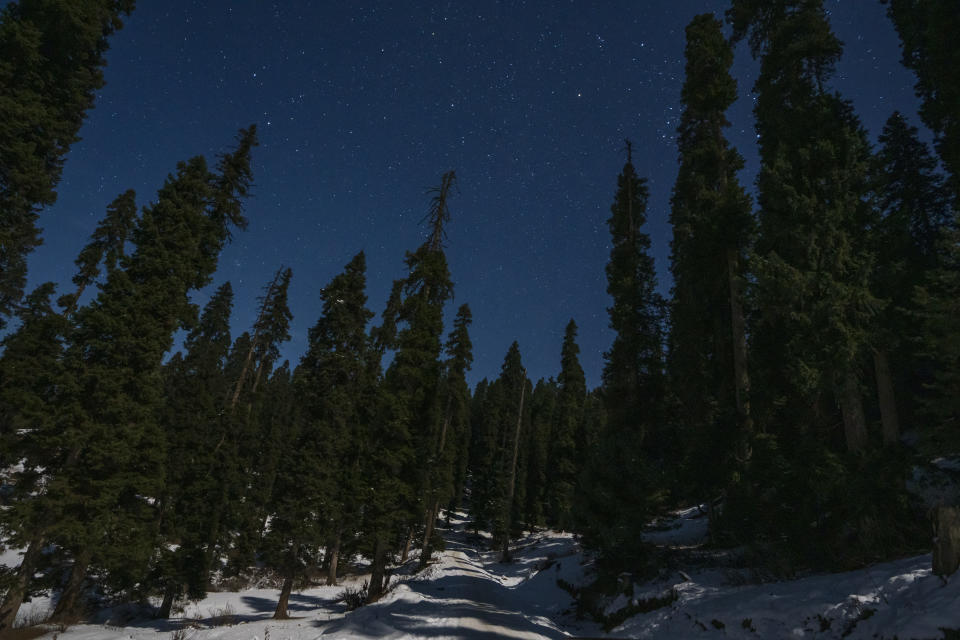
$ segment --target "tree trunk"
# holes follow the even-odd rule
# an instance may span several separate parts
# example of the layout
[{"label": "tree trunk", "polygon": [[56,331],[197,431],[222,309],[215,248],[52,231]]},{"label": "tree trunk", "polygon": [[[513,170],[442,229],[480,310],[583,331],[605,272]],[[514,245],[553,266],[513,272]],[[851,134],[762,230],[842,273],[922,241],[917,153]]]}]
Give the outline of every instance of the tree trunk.
[{"label": "tree trunk", "polygon": [[960,508],[949,506],[941,506],[935,508],[932,513],[932,519],[934,538],[932,561],[932,570],[935,575],[946,577],[952,575],[960,566]]},{"label": "tree trunk", "polygon": [[326,584],[329,586],[336,585],[339,553],[342,535],[342,531],[338,529],[331,543],[328,547],[325,560],[328,566]]},{"label": "tree trunk", "polygon": [[421,570],[427,566],[432,555],[432,547],[431,540],[434,530],[435,523],[439,508],[439,499],[437,499],[431,509],[428,510],[426,518],[424,538],[419,564]]},{"label": "tree trunk", "polygon": [[82,591],[90,558],[90,552],[84,551],[77,556],[71,569],[69,578],[61,594],[50,620],[56,622],[71,622],[77,619],[81,613],[80,608],[82,597]]},{"label": "tree trunk", "polygon": [[[733,350],[734,377],[736,396],[736,404],[741,438],[748,438],[753,432],[753,424],[750,403],[750,384],[748,368],[748,359],[744,312],[741,289],[739,282],[739,256],[737,250],[731,246],[727,254],[727,262]],[[745,461],[750,458],[749,450],[745,449],[741,454]]]},{"label": "tree trunk", "polygon": [[877,384],[878,401],[881,415],[882,433],[884,445],[890,445],[896,443],[900,436],[900,429],[898,413],[894,389],[888,356],[886,350],[876,350],[874,354],[874,365]]},{"label": "tree trunk", "polygon": [[30,541],[19,566],[7,591],[0,609],[0,636],[13,627],[18,612],[26,595],[45,541],[40,536]]},{"label": "tree trunk", "polygon": [[511,470],[508,498],[506,502],[506,509],[505,528],[503,536],[501,562],[510,562],[509,543],[512,520],[513,499],[515,494],[516,474],[516,469],[519,449],[520,433],[521,429],[526,385],[525,375],[521,382],[521,392],[515,437]]},{"label": "tree trunk", "polygon": [[847,447],[850,452],[861,452],[867,447],[867,430],[859,382],[855,373],[852,369],[848,369],[844,375],[840,402]]},{"label": "tree trunk", "polygon": [[165,588],[163,600],[157,613],[156,617],[162,619],[168,619],[170,616],[173,604],[175,600],[178,589],[176,584],[172,582],[168,582]]},{"label": "tree trunk", "polygon": [[402,551],[401,560],[401,564],[405,563],[409,556],[409,552],[411,548],[415,532],[414,527],[411,526],[405,543]]},{"label": "tree trunk", "polygon": [[230,404],[232,409],[236,406],[255,350],[259,343],[259,328],[265,312],[266,305],[279,281],[282,272],[279,269],[267,289],[267,291],[263,298],[263,302],[260,307],[257,318],[254,324],[254,334],[252,338],[249,350],[235,387]]},{"label": "tree trunk", "polygon": [[291,593],[294,579],[291,571],[286,577],[282,586],[281,592],[275,612],[273,616],[274,619],[285,619],[289,618],[287,609],[288,609],[289,598]]},{"label": "tree trunk", "polygon": [[375,603],[383,594],[383,580],[385,573],[387,550],[387,546],[380,536],[378,536],[374,546],[374,554],[371,569],[371,577],[368,585],[367,604]]},{"label": "tree trunk", "polygon": [[231,400],[230,404],[231,408],[235,407],[239,399],[240,394],[255,350],[257,337],[255,335],[252,341],[246,358],[239,374]]}]

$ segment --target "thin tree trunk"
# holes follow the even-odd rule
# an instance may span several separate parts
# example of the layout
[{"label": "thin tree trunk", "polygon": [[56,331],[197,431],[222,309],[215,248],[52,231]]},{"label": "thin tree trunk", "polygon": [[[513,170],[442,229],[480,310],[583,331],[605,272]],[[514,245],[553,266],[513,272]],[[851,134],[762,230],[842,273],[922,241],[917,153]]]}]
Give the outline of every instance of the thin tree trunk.
[{"label": "thin tree trunk", "polygon": [[426,567],[432,555],[432,547],[431,540],[434,530],[435,523],[439,507],[439,498],[435,500],[433,507],[427,511],[426,517],[425,530],[422,549],[418,568],[422,569]]},{"label": "thin tree trunk", "polygon": [[273,616],[274,619],[289,619],[288,610],[289,597],[291,593],[294,579],[291,571],[286,577],[283,583],[281,592],[275,612]]},{"label": "thin tree trunk", "polygon": [[409,556],[409,552],[412,545],[413,540],[415,531],[414,527],[411,526],[404,546],[402,551],[401,560],[401,564],[405,563]]},{"label": "thin tree trunk", "polygon": [[342,535],[342,531],[338,528],[331,545],[328,546],[325,561],[326,559],[328,565],[327,570],[327,575],[326,584],[331,586],[336,584],[339,554]]},{"label": "thin tree trunk", "polygon": [[177,585],[173,582],[168,582],[165,588],[163,600],[159,609],[156,617],[162,619],[168,619],[170,616],[173,604],[178,590]]},{"label": "thin tree trunk", "polygon": [[36,566],[42,550],[44,542],[43,538],[38,536],[29,543],[19,566],[0,606],[0,636],[13,627],[18,612],[28,591],[30,582],[35,572]]},{"label": "thin tree trunk", "polygon": [[840,396],[840,403],[845,433],[846,442],[849,452],[859,452],[865,450],[867,443],[867,430],[859,382],[855,373],[851,368],[845,372],[842,382],[843,386]]},{"label": "thin tree trunk", "polygon": [[242,387],[248,372],[257,342],[257,336],[255,335],[251,342],[245,361],[237,380],[230,404],[231,408],[234,408],[238,402]]},{"label": "thin tree trunk", "polygon": [[522,423],[523,410],[525,395],[526,383],[525,374],[521,381],[521,394],[516,428],[508,496],[506,503],[506,515],[502,546],[501,562],[510,562],[511,559],[509,551],[510,530],[512,523],[512,511],[516,480],[516,470],[519,448],[520,434]]},{"label": "thin tree trunk", "polygon": [[254,324],[255,329],[247,355],[236,384],[231,400],[231,408],[235,407],[238,401],[242,387],[247,375],[252,358],[259,341],[258,327],[260,326],[265,310],[266,303],[270,300],[270,297],[280,278],[281,271],[278,270],[273,280],[268,287],[267,291],[263,299],[263,303],[259,309],[258,316]]},{"label": "thin tree trunk", "polygon": [[265,367],[265,361],[261,361],[257,367],[253,385],[251,391],[251,396],[256,393],[258,386],[262,376],[263,371]]},{"label": "thin tree trunk", "polygon": [[[729,288],[733,350],[734,377],[738,418],[741,436],[745,438],[752,434],[754,427],[751,413],[750,400],[750,382],[747,362],[748,358],[745,325],[745,316],[741,289],[739,281],[739,256],[736,248],[730,247],[727,252],[727,264]],[[745,462],[750,458],[749,449],[741,452]]]},{"label": "thin tree trunk", "polygon": [[[439,508],[439,498],[436,498],[433,507],[429,508],[426,514],[425,529],[419,564],[420,570],[426,567],[432,554],[432,548],[430,541],[433,533],[434,525]],[[435,457],[436,464],[441,464],[441,457],[445,448],[445,444],[449,427],[452,420],[452,408],[453,394],[449,392],[445,412],[444,418]]]},{"label": "thin tree trunk", "polygon": [[380,536],[378,536],[374,546],[374,553],[371,571],[370,581],[368,585],[367,604],[375,603],[383,594],[383,580],[385,573],[387,546]]},{"label": "thin tree trunk", "polygon": [[70,572],[70,576],[50,619],[57,622],[70,622],[76,619],[81,612],[80,607],[82,599],[82,591],[90,558],[90,552],[83,551],[76,558]]},{"label": "thin tree trunk", "polygon": [[874,355],[874,363],[879,406],[881,415],[882,433],[884,445],[890,445],[895,443],[899,440],[900,432],[899,419],[894,389],[888,356],[886,350],[875,350]]}]

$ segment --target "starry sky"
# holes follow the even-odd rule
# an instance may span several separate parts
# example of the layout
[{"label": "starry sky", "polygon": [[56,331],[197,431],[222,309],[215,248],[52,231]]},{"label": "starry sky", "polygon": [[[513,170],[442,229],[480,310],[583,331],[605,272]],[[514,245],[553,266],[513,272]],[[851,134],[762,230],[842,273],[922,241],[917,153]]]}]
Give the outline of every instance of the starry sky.
[{"label": "starry sky", "polygon": [[[456,170],[460,186],[452,198],[446,251],[456,289],[447,322],[459,304],[470,303],[475,360],[469,381],[496,377],[510,342],[517,340],[532,379],[557,375],[564,327],[571,317],[578,323],[581,358],[589,386],[599,385],[604,352],[612,344],[604,270],[610,247],[606,221],[624,159],[624,138],[633,140],[636,171],[649,179],[648,227],[662,291],[669,292],[669,198],[677,167],[675,131],[680,113],[685,25],[699,12],[723,13],[728,2],[713,0],[577,0],[348,2],[143,0],[111,42],[103,88],[67,159],[57,203],[41,214],[45,243],[30,259],[30,287],[49,279],[68,285],[75,257],[113,197],[129,188],[137,189],[139,205],[147,204],[177,161],[201,153],[211,158],[230,145],[238,128],[257,122],[261,144],[254,153],[255,195],[246,205],[250,226],[224,251],[213,285],[193,297],[201,305],[215,286],[230,279],[235,291],[234,336],[252,326],[259,292],[280,265],[291,266],[292,339],[282,350],[294,365],[306,348],[306,335],[320,313],[319,291],[360,249],[367,253],[369,307],[380,316],[393,280],[404,276],[403,254],[424,242],[428,187],[438,185],[443,171]],[[826,0],[834,28],[847,47],[832,87],[852,100],[873,141],[895,108],[919,126],[913,76],[899,64],[899,42],[879,0]],[[738,47],[734,69],[742,98],[731,108],[729,138],[748,160],[742,181],[752,187],[757,165],[750,90],[758,70],[745,46]]]}]

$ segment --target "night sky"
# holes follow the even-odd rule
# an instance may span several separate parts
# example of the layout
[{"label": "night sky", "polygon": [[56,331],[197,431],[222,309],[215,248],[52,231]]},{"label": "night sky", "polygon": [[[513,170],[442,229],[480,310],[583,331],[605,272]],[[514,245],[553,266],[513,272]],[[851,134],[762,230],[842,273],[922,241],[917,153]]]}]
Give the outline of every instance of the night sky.
[{"label": "night sky", "polygon": [[[292,339],[282,352],[294,365],[305,350],[307,332],[320,314],[319,290],[361,249],[367,253],[369,307],[380,316],[393,280],[404,275],[403,255],[425,240],[426,188],[437,185],[443,172],[456,169],[460,186],[452,199],[447,254],[456,291],[447,322],[458,304],[470,303],[475,360],[469,382],[496,377],[509,344],[517,339],[531,379],[557,375],[562,331],[572,316],[580,327],[581,358],[589,386],[599,385],[603,351],[612,343],[604,269],[610,249],[606,221],[624,159],[624,138],[633,139],[636,171],[649,179],[648,225],[663,293],[669,292],[669,198],[677,167],[675,139],[683,77],[684,27],[696,13],[725,11],[728,2],[682,0],[494,2],[200,2],[143,0],[111,41],[105,85],[68,158],[56,205],[41,213],[45,243],[30,259],[30,287],[50,279],[66,285],[73,273],[73,260],[113,198],[127,188],[137,189],[139,205],[147,204],[177,161],[200,153],[212,157],[230,145],[238,128],[257,122],[261,143],[254,156],[255,196],[246,204],[250,225],[223,253],[213,287],[230,279],[235,291],[234,336],[251,327],[259,292],[280,265],[292,266]],[[918,126],[912,75],[899,64],[899,42],[879,0],[828,0],[834,28],[847,47],[833,87],[852,101],[874,141],[889,113],[898,108]],[[734,68],[742,97],[730,113],[729,138],[748,159],[742,181],[752,187],[757,166],[750,93],[757,67],[741,45]],[[201,305],[212,288],[194,296]]]}]

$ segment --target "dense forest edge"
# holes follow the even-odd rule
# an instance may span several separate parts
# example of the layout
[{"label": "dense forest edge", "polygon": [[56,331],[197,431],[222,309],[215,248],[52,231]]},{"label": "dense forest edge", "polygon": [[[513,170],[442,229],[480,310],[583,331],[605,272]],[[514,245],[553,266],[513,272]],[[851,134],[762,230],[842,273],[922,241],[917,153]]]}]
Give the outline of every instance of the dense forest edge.
[{"label": "dense forest edge", "polygon": [[[698,505],[708,523],[705,549],[734,550],[775,578],[791,578],[809,571],[848,571],[933,550],[933,572],[945,579],[960,567],[960,486],[944,460],[960,452],[960,52],[951,39],[960,29],[956,0],[889,0],[884,4],[902,40],[903,64],[916,74],[922,123],[933,135],[932,149],[907,117],[894,111],[874,146],[850,102],[829,87],[842,50],[821,0],[732,0],[723,22],[713,14],[698,15],[686,29],[686,68],[678,133],[679,171],[671,196],[670,295],[659,293],[646,223],[649,184],[633,167],[634,147],[626,140],[623,169],[611,178],[610,253],[606,274],[613,342],[605,353],[602,385],[589,390],[579,359],[577,323],[567,318],[555,378],[529,380],[517,341],[510,346],[498,376],[470,387],[472,308],[464,303],[447,319],[454,292],[445,230],[456,221],[456,172],[448,170],[425,195],[423,244],[408,251],[380,317],[368,306],[366,256],[359,251],[321,291],[322,309],[298,363],[280,362],[280,346],[290,338],[289,267],[266,275],[256,321],[239,336],[231,335],[232,284],[215,280],[220,252],[247,224],[243,204],[253,191],[257,130],[251,124],[218,156],[179,161],[148,204],[131,190],[116,196],[78,257],[69,292],[45,282],[27,293],[27,256],[40,243],[39,217],[52,202],[65,160],[103,81],[109,39],[134,8],[134,0],[73,0],[70,12],[51,0],[10,1],[0,13],[0,471],[0,529],[4,547],[21,551],[19,565],[0,574],[0,637],[11,637],[22,603],[41,593],[57,593],[49,622],[71,624],[120,601],[140,603],[161,619],[225,580],[243,584],[268,571],[281,585],[273,617],[288,619],[291,594],[306,583],[338,584],[349,558],[365,557],[370,575],[354,604],[377,603],[389,588],[392,569],[415,556],[422,571],[445,545],[436,525],[463,511],[477,543],[510,564],[521,536],[546,529],[573,533],[597,565],[591,585],[569,587],[588,615],[590,599],[617,593],[623,575],[654,576],[672,557],[642,531],[681,506]],[[761,165],[754,191],[738,182],[744,159],[725,139],[726,113],[741,91],[730,71],[739,41],[760,64],[754,112]],[[190,295],[212,283],[218,286],[202,310]]]}]

